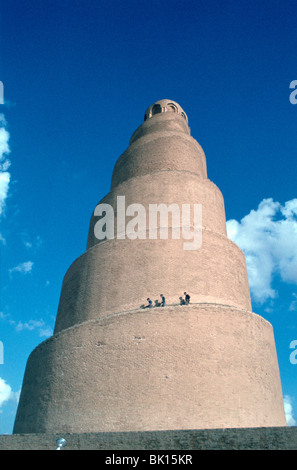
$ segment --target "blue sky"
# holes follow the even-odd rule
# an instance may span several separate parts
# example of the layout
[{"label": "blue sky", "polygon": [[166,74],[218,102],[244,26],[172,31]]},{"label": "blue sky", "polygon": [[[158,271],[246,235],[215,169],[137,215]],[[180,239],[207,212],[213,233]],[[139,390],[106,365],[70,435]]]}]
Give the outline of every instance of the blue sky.
[{"label": "blue sky", "polygon": [[195,1],[89,0],[0,0],[0,79],[4,85],[4,104],[0,105],[0,249],[1,260],[0,337],[4,351],[4,364],[0,364],[0,433],[11,433],[26,362],[32,349],[52,334],[63,277],[70,264],[85,250],[90,216],[97,203],[109,191],[112,169],[118,157],[127,148],[130,136],[142,122],[145,110],[157,100],[167,98],[177,101],[187,113],[193,137],[201,144],[206,154],[209,178],[219,187],[224,196],[229,236],[243,249],[246,255],[254,311],[269,320],[274,327],[282,384],[289,424],[297,422],[297,364],[292,363],[290,344],[297,339],[297,206],[296,171],[297,141],[296,137],[297,107],[290,102],[290,83],[297,78],[297,55],[296,0]]}]

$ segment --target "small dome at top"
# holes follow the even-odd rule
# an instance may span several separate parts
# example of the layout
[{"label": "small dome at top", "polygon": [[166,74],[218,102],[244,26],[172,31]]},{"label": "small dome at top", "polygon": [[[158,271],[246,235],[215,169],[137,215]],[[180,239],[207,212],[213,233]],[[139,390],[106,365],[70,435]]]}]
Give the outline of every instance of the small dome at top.
[{"label": "small dome at top", "polygon": [[176,113],[182,116],[186,121],[188,124],[188,119],[186,114],[183,110],[179,104],[171,100],[165,99],[164,100],[160,100],[156,102],[147,109],[145,113],[144,119],[145,121],[150,118],[159,113],[170,112]]}]

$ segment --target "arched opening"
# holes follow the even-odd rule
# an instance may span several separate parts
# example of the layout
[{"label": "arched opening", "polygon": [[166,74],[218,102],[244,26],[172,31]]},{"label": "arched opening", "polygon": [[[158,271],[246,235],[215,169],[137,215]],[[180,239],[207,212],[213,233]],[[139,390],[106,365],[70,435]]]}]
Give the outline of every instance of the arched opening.
[{"label": "arched opening", "polygon": [[176,112],[176,113],[178,112],[177,108],[174,104],[170,103],[169,105],[168,103],[168,111],[171,112]]},{"label": "arched opening", "polygon": [[153,106],[152,111],[152,115],[154,115],[162,112],[162,109],[160,105],[158,104],[157,104]]}]

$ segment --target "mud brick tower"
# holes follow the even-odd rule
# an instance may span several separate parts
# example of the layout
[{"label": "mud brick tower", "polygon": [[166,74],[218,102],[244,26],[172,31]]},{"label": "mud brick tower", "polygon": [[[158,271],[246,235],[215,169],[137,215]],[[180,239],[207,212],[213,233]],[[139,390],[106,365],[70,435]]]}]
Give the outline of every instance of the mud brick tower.
[{"label": "mud brick tower", "polygon": [[[93,214],[90,223],[87,249],[69,268],[64,278],[55,327],[54,335],[39,345],[28,359],[13,433],[90,432],[266,427],[286,426],[276,350],[272,325],[252,311],[244,253],[226,236],[226,223],[223,197],[216,185],[207,178],[205,154],[197,141],[191,137],[186,114],[176,102],[162,99],[147,109],[144,122],[132,135],[129,146],[115,164],[110,191],[99,204],[108,204],[114,208],[115,237],[100,241],[93,233],[99,217]],[[119,213],[118,196],[124,196],[125,208],[136,203],[147,209],[150,204],[202,204],[202,244],[198,250],[185,250],[183,238],[140,237],[132,239],[116,232]],[[166,307],[140,308],[149,296],[155,302],[163,293],[166,298]],[[185,290],[191,294],[191,305],[179,305]]]}]

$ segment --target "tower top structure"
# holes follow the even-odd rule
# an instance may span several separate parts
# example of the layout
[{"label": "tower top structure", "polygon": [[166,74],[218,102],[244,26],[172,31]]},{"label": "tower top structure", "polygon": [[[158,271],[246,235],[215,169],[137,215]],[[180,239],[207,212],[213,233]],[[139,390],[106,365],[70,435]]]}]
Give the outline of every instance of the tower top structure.
[{"label": "tower top structure", "polygon": [[186,121],[188,124],[188,118],[186,114],[180,105],[176,102],[172,100],[164,99],[162,100],[157,101],[148,108],[145,113],[144,120],[145,121],[148,119],[152,118],[154,115],[167,112],[175,113],[181,115]]}]

